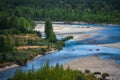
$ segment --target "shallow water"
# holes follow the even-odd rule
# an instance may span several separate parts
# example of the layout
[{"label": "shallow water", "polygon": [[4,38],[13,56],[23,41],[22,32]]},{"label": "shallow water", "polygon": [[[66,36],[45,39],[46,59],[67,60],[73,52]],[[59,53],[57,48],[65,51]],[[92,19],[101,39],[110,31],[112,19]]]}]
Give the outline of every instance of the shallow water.
[{"label": "shallow water", "polygon": [[[116,60],[117,63],[120,63],[120,49],[110,48],[106,47],[98,46],[95,44],[109,43],[120,42],[120,26],[109,25],[105,25],[103,26],[107,28],[107,29],[94,32],[93,31],[85,33],[83,34],[90,34],[99,33],[99,35],[80,41],[71,40],[67,41],[64,48],[63,49],[63,50],[50,54],[43,56],[29,63],[25,66],[20,67],[7,70],[0,72],[0,80],[5,80],[10,77],[14,75],[16,70],[17,69],[21,69],[25,71],[26,73],[29,69],[30,71],[33,67],[36,70],[40,68],[42,66],[49,60],[50,65],[54,66],[55,65],[58,63],[61,64],[63,64],[71,60],[78,58],[80,58],[92,55],[99,54],[101,59],[105,59],[110,60],[108,59]],[[82,26],[89,26],[100,27],[104,25],[96,25],[92,24],[90,25],[86,24]],[[61,37],[59,36],[58,36],[59,38]],[[100,50],[97,50],[98,49]]]}]

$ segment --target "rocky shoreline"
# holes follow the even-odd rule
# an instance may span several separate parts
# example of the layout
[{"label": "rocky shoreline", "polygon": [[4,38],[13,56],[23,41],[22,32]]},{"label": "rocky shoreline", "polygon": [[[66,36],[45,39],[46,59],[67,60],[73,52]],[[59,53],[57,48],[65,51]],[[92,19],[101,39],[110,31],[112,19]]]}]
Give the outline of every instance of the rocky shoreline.
[{"label": "rocky shoreline", "polygon": [[117,63],[113,60],[102,60],[98,57],[100,56],[90,56],[88,57],[77,59],[70,61],[69,62],[64,64],[64,68],[70,67],[71,69],[76,70],[83,70],[81,71],[90,70],[91,72],[95,72],[108,73],[109,75],[109,79],[112,80],[119,80],[120,78],[120,65],[119,64],[115,64]]}]

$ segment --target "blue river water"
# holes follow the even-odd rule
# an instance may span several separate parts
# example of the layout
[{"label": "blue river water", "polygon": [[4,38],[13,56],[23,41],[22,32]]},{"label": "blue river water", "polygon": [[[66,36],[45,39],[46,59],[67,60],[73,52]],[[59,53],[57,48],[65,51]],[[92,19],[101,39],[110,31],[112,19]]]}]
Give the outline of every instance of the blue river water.
[{"label": "blue river water", "polygon": [[[78,25],[86,26],[103,27],[107,28],[106,29],[97,31],[93,31],[82,33],[83,34],[91,34],[98,33],[99,35],[94,36],[81,41],[70,40],[66,42],[65,47],[63,47],[63,49],[59,51],[49,54],[46,55],[32,61],[26,64],[28,65],[24,66],[23,66],[11,69],[5,70],[0,72],[0,80],[6,80],[10,77],[14,76],[15,73],[17,69],[21,69],[26,72],[29,70],[32,70],[34,67],[34,70],[38,70],[42,66],[49,60],[50,65],[55,66],[57,63],[62,64],[63,64],[69,61],[74,59],[81,58],[88,56],[95,55],[100,55],[101,60],[102,59],[109,60],[115,60],[117,64],[120,64],[120,49],[104,47],[102,46],[98,46],[97,44],[114,43],[120,42],[120,26],[114,25],[108,25],[92,24],[80,24]],[[60,36],[57,37],[60,38]],[[89,50],[92,49],[92,51]],[[79,32],[78,34],[80,34]],[[98,49],[100,50],[97,50]]]}]

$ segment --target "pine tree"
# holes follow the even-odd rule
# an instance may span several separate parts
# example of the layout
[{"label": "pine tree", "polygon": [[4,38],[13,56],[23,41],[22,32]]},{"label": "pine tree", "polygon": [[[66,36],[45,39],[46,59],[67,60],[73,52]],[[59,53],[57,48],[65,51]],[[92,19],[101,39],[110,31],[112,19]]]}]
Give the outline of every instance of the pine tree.
[{"label": "pine tree", "polygon": [[1,48],[0,48],[0,52],[4,52],[13,51],[14,47],[15,43],[14,45],[14,40],[12,38],[12,36],[11,38],[8,34],[5,38],[5,36],[1,36],[0,39],[0,47],[3,47]]},{"label": "pine tree", "polygon": [[47,18],[45,22],[45,31],[46,39],[51,42],[56,42],[57,38],[56,40],[56,36],[54,32],[53,31],[52,22],[51,24],[50,18]]},{"label": "pine tree", "polygon": [[4,50],[7,51],[13,51],[15,45],[14,41],[11,36],[7,35],[5,41],[4,46]]},{"label": "pine tree", "polygon": [[4,50],[5,38],[6,37],[2,36],[0,38],[0,45],[1,49],[0,47],[0,52],[3,52]]}]

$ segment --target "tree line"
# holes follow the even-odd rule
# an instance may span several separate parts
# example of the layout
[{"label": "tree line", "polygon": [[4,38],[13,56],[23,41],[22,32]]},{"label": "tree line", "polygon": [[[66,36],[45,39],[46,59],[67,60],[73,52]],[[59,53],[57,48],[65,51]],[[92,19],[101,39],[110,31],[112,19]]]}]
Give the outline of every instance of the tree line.
[{"label": "tree line", "polygon": [[15,15],[27,18],[27,19],[38,20],[44,20],[48,17],[50,17],[52,21],[84,21],[92,23],[103,23],[101,22],[110,23],[119,23],[120,21],[120,2],[119,0],[96,0],[98,1],[92,0],[59,0],[19,0],[21,1],[15,0],[10,0],[12,1],[5,0],[1,0],[1,5],[0,9],[1,13],[3,13],[10,16],[13,15]]},{"label": "tree line", "polygon": [[[47,62],[45,65],[36,71],[34,71],[34,65],[31,71],[30,69],[27,73],[26,73],[21,70],[18,70],[15,75],[14,77],[7,79],[10,80],[107,80],[107,77],[109,77],[109,74],[108,73],[104,73],[102,74],[99,72],[95,72],[93,73],[88,70],[85,70],[85,72],[80,71],[76,70],[73,70],[68,67],[69,68],[63,69],[65,68],[61,65],[57,64],[56,65],[55,67],[49,66],[51,65]],[[95,77],[98,76],[100,77]]]},{"label": "tree line", "polygon": [[[35,25],[33,21],[29,19],[27,19],[24,17],[18,17],[13,15],[8,17],[9,16],[2,16],[1,14],[0,19],[0,29],[3,30],[7,29],[11,29],[11,34],[12,32],[16,34],[22,32],[20,33],[32,32]],[[6,34],[8,34],[7,32]]]}]

